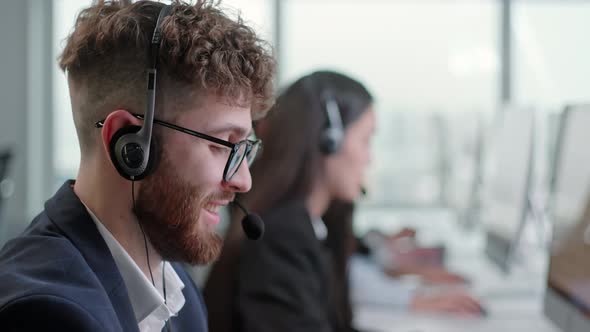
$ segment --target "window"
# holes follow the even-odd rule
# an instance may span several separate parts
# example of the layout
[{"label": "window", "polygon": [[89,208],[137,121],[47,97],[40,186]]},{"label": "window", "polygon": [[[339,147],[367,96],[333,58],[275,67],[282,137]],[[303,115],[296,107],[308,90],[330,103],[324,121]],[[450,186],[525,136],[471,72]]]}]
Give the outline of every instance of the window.
[{"label": "window", "polygon": [[[55,184],[56,188],[67,179],[76,177],[78,165],[80,158],[80,152],[72,115],[66,76],[59,68],[56,61],[54,66],[53,85],[54,135],[54,154]],[[54,0],[53,20],[54,24],[53,28],[54,44],[53,53],[56,60],[65,45],[65,39],[69,34],[73,28],[77,14],[82,9],[90,5],[91,0]]]},{"label": "window", "polygon": [[587,34],[590,29],[590,3],[586,1],[515,1],[513,19],[514,63],[513,67],[515,72],[514,99],[519,104],[528,104],[538,106],[544,109],[551,109],[560,108],[567,103],[590,102],[590,45]]},{"label": "window", "polygon": [[377,137],[374,142],[373,165],[368,185],[370,202],[387,205],[420,206],[440,204],[444,189],[443,179],[442,140],[445,119],[439,113],[480,112],[490,111],[497,104],[499,60],[498,55],[499,9],[497,1],[476,1],[470,0],[450,1],[381,1],[289,0],[283,2],[280,64],[283,85],[316,69],[333,69],[349,74],[365,83],[375,96],[378,121]]}]

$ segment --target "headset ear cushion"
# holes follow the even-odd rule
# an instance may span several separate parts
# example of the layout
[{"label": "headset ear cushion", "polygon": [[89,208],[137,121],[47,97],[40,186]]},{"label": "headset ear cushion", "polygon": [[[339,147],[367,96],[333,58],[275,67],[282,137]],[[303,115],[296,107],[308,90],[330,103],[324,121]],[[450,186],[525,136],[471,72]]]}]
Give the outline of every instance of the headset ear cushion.
[{"label": "headset ear cushion", "polygon": [[[137,133],[141,128],[140,126],[130,125],[121,128],[113,135],[109,144],[109,152],[112,163],[120,175],[124,178],[128,180],[132,180],[131,177],[124,169],[120,164],[116,155],[116,151],[115,147],[118,140],[125,135]],[[135,177],[133,180],[137,181],[142,179],[149,175],[156,169],[159,159],[158,153],[159,149],[157,147],[158,141],[155,139],[155,135],[152,135],[148,163],[145,171],[141,174]]]},{"label": "headset ear cushion", "polygon": [[339,149],[342,137],[340,132],[334,128],[327,128],[322,134],[320,144],[321,151],[325,154],[328,155],[336,153]]}]

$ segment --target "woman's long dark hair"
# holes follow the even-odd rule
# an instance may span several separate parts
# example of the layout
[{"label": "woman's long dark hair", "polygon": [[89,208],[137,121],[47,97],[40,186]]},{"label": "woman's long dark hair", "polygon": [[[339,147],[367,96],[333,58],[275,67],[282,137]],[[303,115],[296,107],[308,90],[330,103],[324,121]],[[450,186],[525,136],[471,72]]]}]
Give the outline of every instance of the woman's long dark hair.
[{"label": "woman's long dark hair", "polygon": [[371,105],[373,98],[364,86],[355,80],[336,72],[322,71],[301,78],[291,85],[279,96],[275,105],[268,117],[258,125],[263,127],[257,133],[263,142],[264,148],[261,156],[254,164],[251,170],[253,185],[252,190],[240,198],[252,210],[262,213],[268,209],[286,201],[306,198],[311,192],[311,188],[319,173],[323,156],[320,147],[320,138],[327,125],[327,117],[323,95],[327,93],[336,101],[341,115],[342,123],[345,128],[359,118],[362,113]]},{"label": "woman's long dark hair", "polygon": [[322,218],[324,221],[328,230],[328,235],[326,241],[326,245],[330,250],[332,258],[333,277],[332,284],[333,304],[335,307],[338,320],[342,330],[350,330],[352,327],[353,314],[349,294],[348,267],[348,260],[356,248],[356,242],[353,231],[353,222],[354,204],[351,202],[333,201],[327,211]]},{"label": "woman's long dark hair", "polygon": [[[320,138],[328,122],[323,96],[327,93],[337,102],[344,128],[346,128],[363,114],[373,102],[373,98],[366,88],[356,80],[339,73],[328,71],[317,71],[296,81],[280,94],[275,105],[268,116],[257,125],[256,134],[262,139],[264,147],[260,158],[256,160],[251,169],[253,186],[251,191],[238,197],[251,211],[262,213],[285,202],[296,200],[303,200],[310,195],[313,185],[320,173],[323,154],[320,148]],[[212,269],[205,288],[205,298],[210,315],[210,326],[213,331],[231,331],[230,315],[221,315],[232,307],[232,288],[235,280],[226,280],[234,277],[239,255],[238,251],[243,237],[239,220],[243,215],[236,210],[227,234],[223,251],[219,260]],[[347,264],[354,242],[352,231],[352,203],[333,202],[323,219],[328,229],[327,245],[331,251],[333,259],[334,275],[333,285],[336,296],[338,316],[343,326],[350,325],[351,317],[346,269]]]}]

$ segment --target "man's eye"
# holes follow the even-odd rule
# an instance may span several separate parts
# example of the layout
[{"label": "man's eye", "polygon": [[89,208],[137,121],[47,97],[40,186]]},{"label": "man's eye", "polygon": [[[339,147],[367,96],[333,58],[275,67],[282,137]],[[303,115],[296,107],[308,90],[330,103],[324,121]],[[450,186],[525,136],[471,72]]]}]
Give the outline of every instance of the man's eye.
[{"label": "man's eye", "polygon": [[228,149],[222,146],[215,144],[211,144],[210,147],[211,151],[218,153],[227,152]]}]

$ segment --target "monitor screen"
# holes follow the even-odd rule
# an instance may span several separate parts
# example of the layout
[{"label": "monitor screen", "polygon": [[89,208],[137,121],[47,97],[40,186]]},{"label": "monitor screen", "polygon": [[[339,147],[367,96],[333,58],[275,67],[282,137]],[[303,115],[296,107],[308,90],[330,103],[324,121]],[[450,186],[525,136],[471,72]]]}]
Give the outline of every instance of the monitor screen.
[{"label": "monitor screen", "polygon": [[[590,323],[590,148],[586,147],[590,139],[590,107],[579,106],[567,108],[563,114],[558,140],[555,165],[553,178],[551,206],[554,226],[551,248],[548,287],[552,294],[563,300],[564,305],[575,311],[576,316],[585,317]],[[558,312],[560,308],[547,308]],[[571,327],[571,322],[566,324]]]},{"label": "monitor screen", "polygon": [[480,159],[482,129],[484,119],[480,112],[455,112],[444,115],[446,137],[445,142],[446,154],[446,163],[447,171],[445,181],[445,201],[457,216],[457,221],[462,225],[466,227],[472,226],[474,222],[473,213],[475,206],[475,196],[478,183],[480,179]]},{"label": "monitor screen", "polygon": [[534,114],[532,110],[514,109],[505,111],[500,119],[488,150],[483,183],[482,206],[481,216],[487,235],[486,252],[490,258],[504,269],[508,269],[509,257],[513,247],[517,241],[525,218],[532,167],[534,132]]}]

